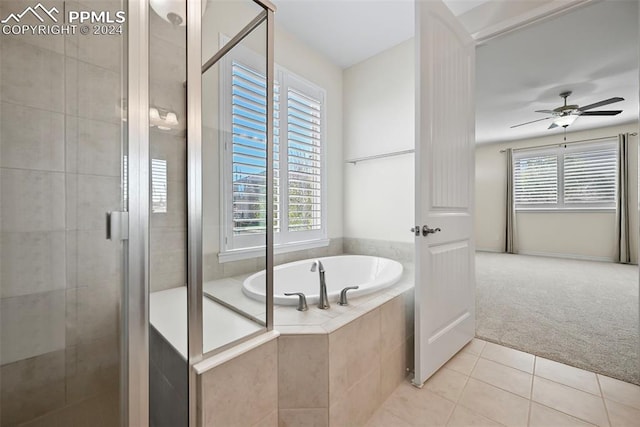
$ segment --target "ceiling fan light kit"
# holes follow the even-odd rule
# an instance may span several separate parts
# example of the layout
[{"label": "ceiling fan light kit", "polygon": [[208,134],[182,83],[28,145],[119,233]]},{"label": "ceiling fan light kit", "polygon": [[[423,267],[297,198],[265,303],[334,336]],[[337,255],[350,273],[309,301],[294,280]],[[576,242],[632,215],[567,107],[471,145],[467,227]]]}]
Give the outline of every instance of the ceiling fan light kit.
[{"label": "ceiling fan light kit", "polygon": [[561,126],[565,129],[572,124],[579,116],[614,116],[623,112],[620,110],[609,110],[587,111],[599,107],[619,102],[624,100],[624,98],[618,97],[611,98],[581,107],[578,105],[567,105],[567,98],[572,94],[571,90],[560,93],[560,97],[564,99],[564,105],[551,110],[537,110],[536,112],[551,115],[547,117],[511,126],[511,128],[514,128],[545,120],[554,119],[548,129],[553,129]]}]

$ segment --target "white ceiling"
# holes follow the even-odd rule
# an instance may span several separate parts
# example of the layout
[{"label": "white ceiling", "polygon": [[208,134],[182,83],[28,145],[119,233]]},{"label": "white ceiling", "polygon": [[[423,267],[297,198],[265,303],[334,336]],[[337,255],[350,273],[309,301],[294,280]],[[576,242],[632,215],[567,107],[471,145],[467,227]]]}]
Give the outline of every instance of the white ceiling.
[{"label": "white ceiling", "polygon": [[[622,114],[612,117],[581,117],[567,129],[575,131],[636,121],[638,117],[638,3],[634,0],[605,0],[495,39],[477,49],[476,139],[478,143],[505,141],[562,133],[562,129],[547,130],[550,120],[510,130],[510,126],[544,117],[534,110],[553,109],[561,104],[560,91],[571,90],[570,104],[584,105],[617,96],[625,97],[625,101],[601,108],[625,110]],[[275,19],[288,30],[310,46],[326,55],[335,64],[347,68],[413,37],[414,31],[414,0],[274,0],[278,8]],[[488,18],[484,12],[496,7],[490,0],[444,0],[451,10],[464,18]]]},{"label": "white ceiling", "polygon": [[476,81],[477,91],[476,139],[478,143],[494,142],[557,134],[562,134],[563,128],[548,130],[551,119],[513,129],[509,126],[545,117],[534,110],[552,109],[562,104],[559,93],[568,90],[574,91],[568,104],[586,105],[616,96],[624,97],[625,101],[598,108],[605,110],[625,110],[620,115],[611,117],[580,117],[566,130],[575,131],[638,121],[638,5],[636,1],[615,0],[599,2],[504,36],[478,48]]}]

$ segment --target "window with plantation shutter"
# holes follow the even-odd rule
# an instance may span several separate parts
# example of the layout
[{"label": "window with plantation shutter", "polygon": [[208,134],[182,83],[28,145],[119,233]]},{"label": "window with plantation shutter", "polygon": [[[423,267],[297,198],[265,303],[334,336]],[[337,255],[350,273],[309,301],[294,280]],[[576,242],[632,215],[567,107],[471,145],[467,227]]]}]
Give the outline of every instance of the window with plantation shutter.
[{"label": "window with plantation shutter", "polygon": [[[277,68],[274,91],[274,237],[276,246],[327,239],[324,215],[324,90],[281,68]],[[224,202],[226,213],[223,220],[224,236],[223,246],[225,251],[235,251],[263,245],[266,226],[266,80],[263,72],[259,72],[259,62],[250,56],[237,55],[228,61],[226,73],[221,79],[221,90],[228,94],[228,100],[223,100],[221,107],[221,119],[231,131],[223,133],[225,153],[222,178],[225,183]]]},{"label": "window with plantation shutter", "polygon": [[520,210],[527,209],[614,209],[616,201],[617,171],[617,162],[618,150],[616,141],[569,145],[540,150],[524,150],[514,153],[513,170],[515,207]]}]

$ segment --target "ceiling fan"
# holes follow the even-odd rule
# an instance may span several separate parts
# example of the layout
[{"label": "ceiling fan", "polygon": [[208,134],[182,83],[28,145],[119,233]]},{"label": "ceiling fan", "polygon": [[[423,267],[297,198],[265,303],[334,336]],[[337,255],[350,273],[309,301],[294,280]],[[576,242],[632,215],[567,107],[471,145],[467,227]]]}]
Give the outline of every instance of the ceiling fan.
[{"label": "ceiling fan", "polygon": [[614,116],[621,113],[624,110],[608,110],[586,111],[599,107],[622,101],[625,98],[616,97],[598,102],[582,107],[575,105],[567,105],[567,98],[573,93],[570,90],[559,94],[564,100],[564,105],[552,110],[538,110],[535,112],[549,114],[552,116],[511,126],[511,128],[514,128],[541,121],[545,120],[554,119],[548,129],[552,129],[560,126],[566,129],[570,125],[580,116]]}]

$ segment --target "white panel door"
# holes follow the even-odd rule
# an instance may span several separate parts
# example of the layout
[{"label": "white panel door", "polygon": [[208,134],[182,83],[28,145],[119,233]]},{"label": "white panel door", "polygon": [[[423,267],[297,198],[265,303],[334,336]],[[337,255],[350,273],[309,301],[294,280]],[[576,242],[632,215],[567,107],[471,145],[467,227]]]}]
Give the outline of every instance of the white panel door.
[{"label": "white panel door", "polygon": [[[416,7],[416,84],[416,220],[420,233],[415,238],[416,254],[415,371],[414,384],[420,386],[475,335],[475,278],[473,233],[475,120],[474,87],[475,43],[446,6],[439,0],[416,0]],[[426,227],[433,229],[433,233],[424,234]]]}]

